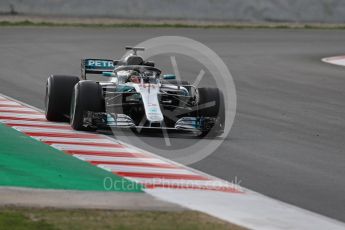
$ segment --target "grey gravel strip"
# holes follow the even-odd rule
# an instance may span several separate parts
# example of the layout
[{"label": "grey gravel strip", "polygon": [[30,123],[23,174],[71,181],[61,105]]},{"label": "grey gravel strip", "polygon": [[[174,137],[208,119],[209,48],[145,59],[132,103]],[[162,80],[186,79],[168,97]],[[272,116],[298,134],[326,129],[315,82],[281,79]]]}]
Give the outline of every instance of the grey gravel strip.
[{"label": "grey gravel strip", "polygon": [[135,210],[164,211],[182,211],[187,209],[180,206],[159,200],[147,194],[143,193],[95,192],[87,191],[63,190],[50,190],[26,188],[8,187],[0,187],[0,206],[36,207],[46,208],[47,207],[53,208],[76,209],[98,209],[121,210]]}]

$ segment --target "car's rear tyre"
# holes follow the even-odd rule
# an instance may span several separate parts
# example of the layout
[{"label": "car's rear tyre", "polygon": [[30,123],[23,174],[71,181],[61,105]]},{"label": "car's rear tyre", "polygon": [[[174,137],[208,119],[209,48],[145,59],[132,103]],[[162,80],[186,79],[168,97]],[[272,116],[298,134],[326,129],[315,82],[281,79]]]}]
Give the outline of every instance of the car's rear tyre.
[{"label": "car's rear tyre", "polygon": [[84,121],[85,112],[89,111],[98,112],[104,112],[104,102],[102,94],[102,87],[96,82],[88,80],[84,80],[79,82],[75,85],[74,90],[72,95],[70,113],[70,123],[72,128],[76,130],[95,130],[96,127],[85,126]]},{"label": "car's rear tyre", "polygon": [[79,78],[75,76],[51,75],[47,80],[46,86],[45,105],[45,115],[47,120],[52,121],[66,121],[69,114],[71,97],[75,85],[79,82]]},{"label": "car's rear tyre", "polygon": [[198,103],[198,116],[201,117],[212,117],[217,118],[217,121],[214,126],[210,129],[203,131],[201,135],[202,137],[208,135],[206,136],[214,137],[222,134],[224,130],[225,120],[225,110],[224,97],[222,92],[217,88],[199,88],[198,91],[199,98]]}]

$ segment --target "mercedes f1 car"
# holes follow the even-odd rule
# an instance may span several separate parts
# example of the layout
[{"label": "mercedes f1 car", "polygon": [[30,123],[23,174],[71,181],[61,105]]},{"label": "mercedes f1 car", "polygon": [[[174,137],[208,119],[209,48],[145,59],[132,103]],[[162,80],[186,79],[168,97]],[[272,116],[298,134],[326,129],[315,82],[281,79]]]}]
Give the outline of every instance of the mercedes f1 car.
[{"label": "mercedes f1 car", "polygon": [[[94,130],[114,128],[130,128],[135,130],[150,129],[162,129],[192,132],[199,136],[204,136],[208,134],[215,136],[222,134],[224,130],[225,114],[223,94],[218,88],[197,88],[186,81],[176,80],[175,76],[171,74],[162,75],[161,70],[155,67],[155,63],[143,60],[141,56],[137,55],[137,51],[144,51],[144,48],[134,47],[125,47],[131,52],[120,60],[94,59],[81,59],[81,77],[74,76],[52,75],[47,79],[45,102],[45,114],[48,121],[69,121],[74,130]],[[106,77],[104,81],[95,81],[86,79],[91,74],[97,74]]]}]

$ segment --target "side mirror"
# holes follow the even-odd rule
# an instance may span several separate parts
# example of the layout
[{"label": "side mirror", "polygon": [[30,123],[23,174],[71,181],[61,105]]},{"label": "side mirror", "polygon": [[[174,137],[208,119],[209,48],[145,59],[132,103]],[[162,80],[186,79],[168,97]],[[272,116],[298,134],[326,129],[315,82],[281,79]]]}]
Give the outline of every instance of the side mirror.
[{"label": "side mirror", "polygon": [[115,75],[115,73],[111,72],[102,72],[102,75],[106,77],[114,77]]},{"label": "side mirror", "polygon": [[173,74],[165,74],[164,76],[163,74],[163,79],[166,80],[172,80],[176,79],[176,76]]}]

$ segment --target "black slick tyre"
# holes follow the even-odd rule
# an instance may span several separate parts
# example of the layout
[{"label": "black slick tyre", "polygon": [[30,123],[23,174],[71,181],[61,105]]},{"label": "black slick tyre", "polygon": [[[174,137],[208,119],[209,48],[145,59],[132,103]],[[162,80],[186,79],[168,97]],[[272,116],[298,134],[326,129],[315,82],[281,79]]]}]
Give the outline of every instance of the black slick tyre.
[{"label": "black slick tyre", "polygon": [[97,129],[95,127],[85,126],[84,121],[85,116],[87,111],[98,112],[104,112],[104,102],[102,94],[102,88],[97,82],[88,80],[84,80],[79,82],[75,85],[74,90],[72,95],[70,113],[70,124],[73,129],[78,130],[88,130],[88,131]]},{"label": "black slick tyre", "polygon": [[222,92],[217,88],[199,88],[198,91],[199,95],[197,117],[206,117],[217,118],[216,122],[213,127],[209,129],[202,132],[201,137],[206,136],[214,137],[222,134],[224,130],[225,120],[225,112],[224,97]]},{"label": "black slick tyre", "polygon": [[64,121],[68,120],[68,118],[70,107],[70,103],[73,90],[75,85],[79,82],[79,78],[75,76],[51,75],[47,80],[46,86],[45,103],[45,115],[47,120],[52,121]]}]

